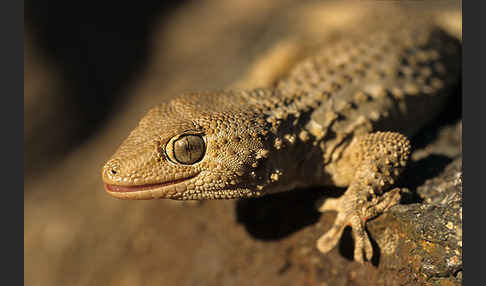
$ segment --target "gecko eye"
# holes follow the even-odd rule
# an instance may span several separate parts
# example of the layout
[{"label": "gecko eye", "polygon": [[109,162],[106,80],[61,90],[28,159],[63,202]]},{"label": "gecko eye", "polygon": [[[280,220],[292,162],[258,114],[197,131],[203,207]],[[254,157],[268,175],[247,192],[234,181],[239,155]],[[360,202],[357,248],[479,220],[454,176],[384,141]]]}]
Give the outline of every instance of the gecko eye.
[{"label": "gecko eye", "polygon": [[170,160],[175,163],[186,164],[193,164],[201,160],[204,156],[206,149],[205,140],[199,135],[186,134],[188,135],[177,136],[170,140],[166,147],[166,153]]}]

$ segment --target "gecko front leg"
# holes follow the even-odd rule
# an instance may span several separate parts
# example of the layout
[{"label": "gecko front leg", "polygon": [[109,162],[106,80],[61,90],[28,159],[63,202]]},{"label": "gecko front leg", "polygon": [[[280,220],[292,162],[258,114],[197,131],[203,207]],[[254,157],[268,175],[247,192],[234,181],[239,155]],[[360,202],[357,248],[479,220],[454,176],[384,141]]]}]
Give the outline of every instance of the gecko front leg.
[{"label": "gecko front leg", "polygon": [[337,164],[338,176],[351,178],[348,188],[342,197],[335,199],[327,199],[319,209],[322,212],[331,210],[338,212],[334,224],[328,232],[317,240],[317,247],[321,252],[326,253],[336,246],[346,226],[351,226],[353,237],[355,242],[354,259],[360,262],[371,259],[373,253],[371,243],[365,229],[366,221],[382,213],[400,201],[400,189],[396,188],[387,192],[394,182],[407,162],[410,152],[410,144],[407,138],[399,133],[387,132],[377,132],[356,138],[345,151],[341,160]]}]

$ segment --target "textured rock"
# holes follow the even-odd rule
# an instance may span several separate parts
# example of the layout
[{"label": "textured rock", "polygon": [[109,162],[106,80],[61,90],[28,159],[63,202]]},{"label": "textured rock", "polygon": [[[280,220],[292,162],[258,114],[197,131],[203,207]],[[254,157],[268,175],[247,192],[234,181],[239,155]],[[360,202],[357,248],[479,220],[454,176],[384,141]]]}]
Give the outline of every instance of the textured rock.
[{"label": "textured rock", "polygon": [[459,285],[461,281],[462,263],[462,157],[458,157],[452,163],[448,164],[444,171],[438,176],[429,180],[416,190],[423,202],[398,206],[369,225],[369,230],[376,239],[382,251],[379,263],[379,272],[391,272],[397,274],[402,283],[439,283],[439,285]]}]

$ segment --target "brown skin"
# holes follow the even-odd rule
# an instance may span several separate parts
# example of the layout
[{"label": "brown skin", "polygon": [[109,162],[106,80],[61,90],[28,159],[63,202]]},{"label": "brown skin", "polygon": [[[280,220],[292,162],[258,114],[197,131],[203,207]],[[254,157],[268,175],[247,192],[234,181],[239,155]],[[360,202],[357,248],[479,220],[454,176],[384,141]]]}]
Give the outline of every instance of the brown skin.
[{"label": "brown skin", "polygon": [[371,24],[346,39],[327,45],[285,73],[275,73],[282,77],[268,88],[245,91],[228,91],[186,94],[151,109],[102,169],[102,176],[107,192],[114,197],[126,199],[153,199],[158,198],[190,200],[248,198],[310,186],[343,186],[348,188],[342,198],[326,200],[320,211],[334,210],[338,213],[334,226],[318,240],[317,246],[324,254],[336,245],[346,225],[351,225],[355,242],[355,259],[361,262],[372,257],[372,247],[365,230],[365,221],[396,205],[400,198],[399,189],[393,186],[407,162],[410,152],[410,141],[402,134],[411,135],[438,112],[459,77],[460,47],[457,41],[426,21],[412,23],[396,20],[395,24],[375,32]]}]

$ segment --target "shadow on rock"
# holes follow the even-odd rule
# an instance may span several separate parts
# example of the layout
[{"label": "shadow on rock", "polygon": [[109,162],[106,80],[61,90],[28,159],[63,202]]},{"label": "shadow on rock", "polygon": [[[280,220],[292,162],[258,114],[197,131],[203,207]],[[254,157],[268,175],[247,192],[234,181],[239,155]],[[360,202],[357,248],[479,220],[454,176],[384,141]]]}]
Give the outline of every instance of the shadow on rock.
[{"label": "shadow on rock", "polygon": [[300,189],[288,192],[265,196],[260,198],[252,199],[239,200],[236,205],[236,213],[238,222],[244,225],[246,229],[254,238],[264,240],[278,240],[307,226],[317,223],[322,215],[317,209],[320,201],[330,196],[337,197],[343,193],[343,190],[335,189],[322,189],[320,190],[315,188],[306,190]]},{"label": "shadow on rock", "polygon": [[436,177],[443,172],[447,165],[453,161],[453,159],[443,155],[433,154],[417,161],[411,161],[399,182],[400,186],[408,188],[413,193],[409,194],[406,194],[401,202],[404,204],[421,202],[421,199],[417,196],[416,191],[417,188],[422,185],[428,180]]}]

